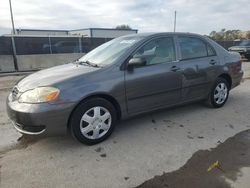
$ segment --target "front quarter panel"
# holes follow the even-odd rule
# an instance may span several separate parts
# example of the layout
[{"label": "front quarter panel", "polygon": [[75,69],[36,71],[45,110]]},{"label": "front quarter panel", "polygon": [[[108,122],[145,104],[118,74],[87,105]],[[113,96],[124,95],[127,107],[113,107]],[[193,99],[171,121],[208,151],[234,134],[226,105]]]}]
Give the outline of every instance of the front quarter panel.
[{"label": "front quarter panel", "polygon": [[62,83],[56,85],[60,90],[60,94],[58,98],[54,103],[67,102],[72,102],[76,105],[80,103],[83,100],[88,97],[99,95],[107,95],[113,97],[119,104],[121,109],[122,115],[126,115],[126,102],[125,98],[124,79],[124,71],[122,71],[116,66],[112,66],[107,68],[102,68],[101,70],[93,72],[89,74],[85,74],[72,79]]}]

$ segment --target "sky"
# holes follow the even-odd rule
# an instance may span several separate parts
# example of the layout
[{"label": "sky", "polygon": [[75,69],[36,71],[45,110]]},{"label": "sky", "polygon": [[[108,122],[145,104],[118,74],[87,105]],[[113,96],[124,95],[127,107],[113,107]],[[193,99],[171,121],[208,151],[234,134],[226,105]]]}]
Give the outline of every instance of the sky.
[{"label": "sky", "polygon": [[[108,28],[113,28],[121,24],[129,24],[133,29],[137,29],[141,32],[164,32],[173,31],[174,19],[174,11],[177,10],[177,26],[176,30],[180,32],[190,32],[202,34],[208,34],[214,30],[218,31],[223,28],[230,29],[250,30],[250,4],[249,0],[12,0],[14,19],[16,29],[59,29],[66,30],[95,27]],[[0,35],[10,33],[11,29],[11,23],[9,7],[9,0],[0,0]]]}]

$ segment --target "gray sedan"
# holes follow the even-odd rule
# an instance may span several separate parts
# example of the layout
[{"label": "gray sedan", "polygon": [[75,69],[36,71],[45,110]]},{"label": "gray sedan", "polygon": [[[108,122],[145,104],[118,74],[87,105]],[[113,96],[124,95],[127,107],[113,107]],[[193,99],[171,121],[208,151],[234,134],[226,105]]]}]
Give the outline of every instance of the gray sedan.
[{"label": "gray sedan", "polygon": [[182,33],[149,33],[143,34],[130,35],[117,38],[106,43],[93,50],[75,62],[40,71],[23,78],[14,87],[7,100],[7,108],[8,114],[16,129],[23,134],[37,134],[52,133],[69,130],[76,139],[86,144],[95,144],[101,142],[111,135],[118,120],[123,119],[143,113],[176,105],[202,100],[212,107],[217,108],[222,107],[227,101],[230,90],[240,84],[243,74],[240,55],[234,52],[229,52],[210,39],[196,34]]}]

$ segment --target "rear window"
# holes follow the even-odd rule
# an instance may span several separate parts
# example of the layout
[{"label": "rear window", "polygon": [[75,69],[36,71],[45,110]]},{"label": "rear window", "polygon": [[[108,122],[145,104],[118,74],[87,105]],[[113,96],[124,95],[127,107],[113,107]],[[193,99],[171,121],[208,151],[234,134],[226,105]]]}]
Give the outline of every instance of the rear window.
[{"label": "rear window", "polygon": [[182,58],[183,59],[187,59],[198,58],[203,57],[212,56],[216,55],[214,49],[208,44],[202,40],[198,38],[192,37],[188,37],[182,36],[184,37],[178,37],[178,40],[181,52]]},{"label": "rear window", "polygon": [[216,55],[215,51],[208,43],[207,46],[207,50],[208,56],[212,56]]},{"label": "rear window", "polygon": [[206,45],[203,41],[197,38],[189,37],[179,37],[178,39],[182,56],[182,59],[189,59],[194,58],[203,57],[207,56],[207,52]]}]

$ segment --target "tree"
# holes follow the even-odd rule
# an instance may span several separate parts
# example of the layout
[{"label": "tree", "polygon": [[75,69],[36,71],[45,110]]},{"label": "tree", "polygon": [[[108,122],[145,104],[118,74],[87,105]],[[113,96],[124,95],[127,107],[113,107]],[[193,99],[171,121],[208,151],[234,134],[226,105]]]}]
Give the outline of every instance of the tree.
[{"label": "tree", "polygon": [[250,39],[250,31],[247,31],[246,34],[246,38],[249,39]]},{"label": "tree", "polygon": [[121,25],[116,26],[116,29],[128,30],[132,30],[132,29],[129,25],[123,24]]},{"label": "tree", "polygon": [[[223,41],[228,40],[245,39],[250,37],[250,31],[246,32],[243,32],[239,30],[231,30],[221,29],[221,31],[217,32],[216,31],[212,31],[209,35],[209,37],[213,39],[213,40],[220,41],[225,40]],[[249,36],[246,34],[249,33]]]}]

